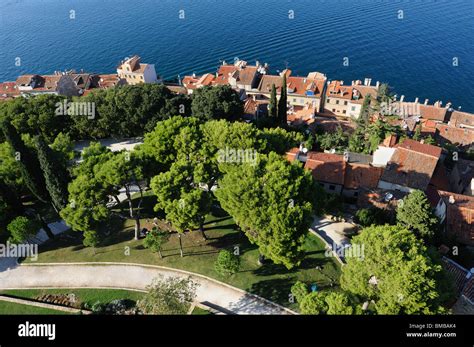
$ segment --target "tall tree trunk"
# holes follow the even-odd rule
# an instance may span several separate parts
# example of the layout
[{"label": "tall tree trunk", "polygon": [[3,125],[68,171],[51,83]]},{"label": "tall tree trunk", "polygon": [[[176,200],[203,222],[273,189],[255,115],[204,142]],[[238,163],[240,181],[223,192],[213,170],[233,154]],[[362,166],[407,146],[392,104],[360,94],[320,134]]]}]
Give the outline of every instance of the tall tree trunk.
[{"label": "tall tree trunk", "polygon": [[183,257],[183,252],[181,238],[181,233],[178,232],[179,245],[180,249],[180,256]]},{"label": "tall tree trunk", "polygon": [[205,233],[204,225],[204,221],[201,221],[200,224],[200,230],[202,234],[203,239],[206,240],[207,240],[207,237]]},{"label": "tall tree trunk", "polygon": [[134,233],[135,231],[134,238],[136,240],[138,240],[138,237],[140,229],[140,219],[138,215],[138,213],[135,217],[135,228]]},{"label": "tall tree trunk", "polygon": [[138,237],[138,234],[140,230],[140,210],[143,199],[143,193],[142,189],[138,183],[137,184],[140,194],[140,199],[136,210],[135,217],[135,238],[137,241]]}]

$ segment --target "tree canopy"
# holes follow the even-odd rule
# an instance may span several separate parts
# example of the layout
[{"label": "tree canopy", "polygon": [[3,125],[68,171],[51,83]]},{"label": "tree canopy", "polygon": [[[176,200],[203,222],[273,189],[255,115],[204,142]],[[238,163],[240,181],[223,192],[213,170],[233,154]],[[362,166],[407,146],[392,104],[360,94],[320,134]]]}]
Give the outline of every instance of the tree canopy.
[{"label": "tree canopy", "polygon": [[347,265],[342,268],[341,285],[343,289],[357,296],[363,300],[374,300],[377,313],[382,314],[431,314],[443,312],[442,301],[446,299],[445,292],[442,288],[444,279],[444,273],[440,264],[433,262],[423,242],[415,237],[412,232],[401,226],[386,226],[373,226],[363,229],[361,233],[352,239],[352,244],[364,245],[363,258],[347,257]]}]

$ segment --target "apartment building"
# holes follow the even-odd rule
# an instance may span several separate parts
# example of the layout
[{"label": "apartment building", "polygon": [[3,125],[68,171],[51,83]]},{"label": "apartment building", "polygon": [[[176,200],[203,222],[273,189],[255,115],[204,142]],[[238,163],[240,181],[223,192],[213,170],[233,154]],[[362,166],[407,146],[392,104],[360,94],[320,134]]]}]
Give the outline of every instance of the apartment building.
[{"label": "apartment building", "polygon": [[141,83],[158,83],[159,81],[156,73],[154,64],[147,64],[141,63],[141,58],[136,55],[121,62],[117,69],[117,73],[119,77],[126,80],[129,85],[135,85]]}]

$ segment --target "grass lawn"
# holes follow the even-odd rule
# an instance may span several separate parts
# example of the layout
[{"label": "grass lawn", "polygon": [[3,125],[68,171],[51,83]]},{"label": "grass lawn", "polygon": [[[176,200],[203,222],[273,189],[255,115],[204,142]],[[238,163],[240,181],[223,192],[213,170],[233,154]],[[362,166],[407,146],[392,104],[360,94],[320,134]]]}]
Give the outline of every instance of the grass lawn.
[{"label": "grass lawn", "polygon": [[61,315],[70,314],[70,313],[62,311],[33,306],[30,305],[14,303],[10,302],[0,301],[0,315],[48,315],[52,314],[57,315]]},{"label": "grass lawn", "polygon": [[214,315],[209,311],[196,306],[191,313],[193,315]]},{"label": "grass lawn", "polygon": [[108,303],[117,299],[127,299],[136,301],[142,298],[143,294],[144,293],[132,291],[111,289],[23,289],[19,290],[6,290],[0,291],[0,294],[8,295],[13,297],[27,299],[35,299],[46,294],[74,294],[79,304],[86,304],[91,305],[99,301],[102,303]]},{"label": "grass lawn", "polygon": [[[180,257],[179,246],[177,234],[173,232],[169,240],[162,249],[163,259],[143,247],[143,240],[133,240],[133,220],[120,221],[107,226],[107,234],[95,250],[83,247],[81,233],[69,231],[41,246],[38,261],[43,263],[78,262],[99,262],[103,261],[136,263],[158,265],[190,271],[211,277],[292,308],[296,308],[294,304],[289,303],[290,288],[298,280],[308,283],[316,283],[320,289],[335,289],[338,285],[340,273],[339,264],[332,258],[325,257],[324,243],[315,236],[308,233],[304,246],[306,256],[300,267],[290,270],[281,265],[275,265],[269,260],[262,266],[258,265],[258,251],[255,245],[250,244],[246,236],[237,230],[233,219],[229,216],[218,216],[208,215],[205,225],[205,232],[208,239],[204,240],[199,230],[185,233],[182,237],[184,257]],[[213,268],[219,250],[224,249],[234,250],[238,246],[241,258],[241,271],[227,278],[220,277]],[[141,226],[151,229],[153,213],[141,213],[151,218],[141,220]],[[158,221],[162,229],[170,228],[164,222]],[[149,201],[146,205],[153,206]],[[149,195],[147,199],[155,198]]]}]

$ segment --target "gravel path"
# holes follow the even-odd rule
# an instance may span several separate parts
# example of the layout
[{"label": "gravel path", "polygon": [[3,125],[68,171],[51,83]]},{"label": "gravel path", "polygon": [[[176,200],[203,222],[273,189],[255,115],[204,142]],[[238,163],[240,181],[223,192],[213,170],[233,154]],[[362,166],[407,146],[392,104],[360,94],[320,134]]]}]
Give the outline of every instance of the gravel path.
[{"label": "gravel path", "polygon": [[66,264],[32,264],[16,266],[0,273],[0,289],[52,288],[114,288],[144,290],[152,281],[156,277],[161,275],[165,277],[190,277],[199,285],[197,289],[197,301],[233,314],[293,314],[295,313],[281,306],[242,290],[204,276],[173,269],[155,266],[113,263],[68,263]]}]

